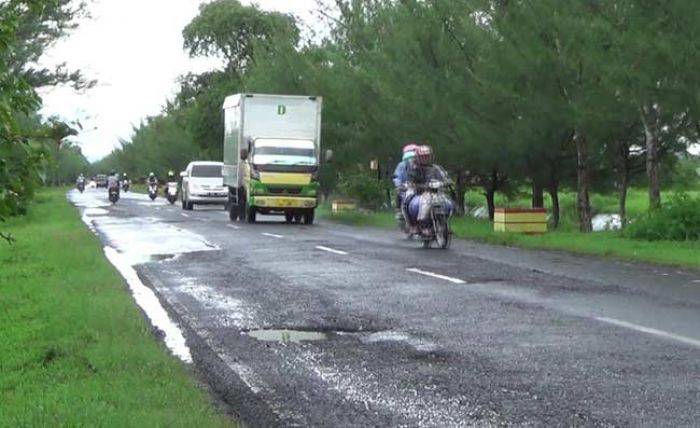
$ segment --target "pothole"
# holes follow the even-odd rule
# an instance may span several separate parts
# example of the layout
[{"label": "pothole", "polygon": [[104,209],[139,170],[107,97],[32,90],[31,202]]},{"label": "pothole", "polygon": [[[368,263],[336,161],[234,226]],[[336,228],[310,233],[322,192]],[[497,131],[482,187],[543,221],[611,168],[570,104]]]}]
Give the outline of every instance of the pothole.
[{"label": "pothole", "polygon": [[327,339],[329,337],[326,333],[314,331],[304,331],[284,329],[276,330],[253,330],[243,333],[257,340],[269,342],[292,343],[299,343],[309,341],[318,341]]},{"label": "pothole", "polygon": [[149,261],[154,262],[159,262],[171,260],[175,258],[175,254],[155,254],[149,256]]}]

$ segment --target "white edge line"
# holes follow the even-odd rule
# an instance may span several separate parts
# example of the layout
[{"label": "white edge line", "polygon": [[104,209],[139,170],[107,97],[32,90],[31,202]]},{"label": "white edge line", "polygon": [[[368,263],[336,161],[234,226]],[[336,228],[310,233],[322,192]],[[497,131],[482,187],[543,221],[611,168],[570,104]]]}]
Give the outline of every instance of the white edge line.
[{"label": "white edge line", "polygon": [[348,253],[344,251],[338,250],[333,249],[328,247],[322,246],[316,246],[317,249],[328,252],[340,255],[348,255]]},{"label": "white edge line", "polygon": [[231,224],[227,224],[226,226],[230,228],[236,229],[236,230],[240,229],[240,226],[238,226]]},{"label": "white edge line", "polygon": [[118,271],[125,280],[132,293],[134,299],[137,305],[145,312],[151,323],[153,325],[165,333],[164,342],[174,355],[178,357],[186,363],[192,363],[192,357],[183,334],[178,325],[171,318],[160,302],[157,296],[151,289],[144,285],[133,267],[125,260],[123,256],[112,247],[106,246],[104,252],[107,258]]},{"label": "white edge line", "polygon": [[262,235],[270,237],[273,237],[279,239],[283,238],[283,236],[281,235],[269,233],[262,233]]},{"label": "white edge line", "polygon": [[616,319],[604,317],[596,317],[595,319],[602,322],[634,330],[640,332],[649,334],[664,338],[673,340],[696,347],[700,347],[700,340],[693,339],[688,337],[667,332],[660,330],[639,325]]},{"label": "white edge line", "polygon": [[421,270],[416,268],[408,268],[407,271],[419,274],[436,278],[451,282],[457,284],[465,284],[465,281],[460,279],[451,277],[430,272]]},{"label": "white edge line", "polygon": [[184,217],[189,217],[189,215],[184,213],[182,213],[180,214]]}]

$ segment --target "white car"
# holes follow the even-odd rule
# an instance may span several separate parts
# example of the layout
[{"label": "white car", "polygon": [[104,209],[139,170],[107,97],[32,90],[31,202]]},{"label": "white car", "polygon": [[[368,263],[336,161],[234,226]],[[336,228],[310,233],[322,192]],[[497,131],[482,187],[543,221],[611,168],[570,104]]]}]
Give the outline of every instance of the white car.
[{"label": "white car", "polygon": [[182,182],[182,190],[181,194],[182,202],[182,208],[185,210],[192,210],[195,204],[217,204],[226,205],[228,197],[228,189],[223,185],[222,162],[194,161],[189,164],[185,171],[181,172]]}]

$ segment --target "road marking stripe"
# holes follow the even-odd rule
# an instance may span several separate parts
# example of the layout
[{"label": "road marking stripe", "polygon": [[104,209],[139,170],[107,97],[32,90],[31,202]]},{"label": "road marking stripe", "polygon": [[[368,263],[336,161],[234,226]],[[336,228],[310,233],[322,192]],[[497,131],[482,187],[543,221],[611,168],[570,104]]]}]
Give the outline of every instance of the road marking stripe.
[{"label": "road marking stripe", "polygon": [[240,229],[240,226],[229,224],[227,224],[227,227],[232,228],[237,230]]},{"label": "road marking stripe", "polygon": [[328,247],[322,246],[316,246],[317,249],[340,255],[348,255],[348,253],[344,251],[338,250],[333,249]]},{"label": "road marking stripe", "polygon": [[184,213],[182,213],[180,214],[184,217],[189,217],[189,215]]},{"label": "road marking stripe", "polygon": [[460,279],[451,277],[430,272],[421,270],[416,268],[408,268],[407,271],[419,274],[436,278],[448,281],[457,284],[465,284],[465,281]]},{"label": "road marking stripe", "polygon": [[602,322],[614,325],[657,336],[681,342],[696,347],[700,347],[700,340],[695,339],[688,337],[667,332],[660,330],[639,325],[616,319],[603,317],[596,317],[595,319]]},{"label": "road marking stripe", "polygon": [[272,237],[279,239],[283,238],[285,236],[276,234],[268,233],[262,233],[262,235]]}]

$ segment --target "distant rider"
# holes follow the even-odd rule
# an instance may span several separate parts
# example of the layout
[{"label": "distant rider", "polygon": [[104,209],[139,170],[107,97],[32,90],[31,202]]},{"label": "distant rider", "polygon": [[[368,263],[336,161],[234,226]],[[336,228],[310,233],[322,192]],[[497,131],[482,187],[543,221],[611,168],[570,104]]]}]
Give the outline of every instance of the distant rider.
[{"label": "distant rider", "polygon": [[[416,148],[415,155],[415,161],[410,164],[407,175],[407,193],[402,207],[406,218],[411,229],[411,233],[417,233],[420,225],[427,220],[429,204],[430,203],[429,196],[425,191],[428,184],[431,180],[436,180],[445,183],[449,183],[449,178],[445,170],[440,166],[433,163],[433,151],[431,147],[427,145],[421,145]],[[408,214],[410,202],[415,197],[421,197],[419,213],[414,223]]]},{"label": "distant rider", "polygon": [[77,179],[76,180],[76,184],[78,185],[82,184],[84,185],[86,180],[83,173],[80,173]]},{"label": "distant rider", "polygon": [[111,170],[107,180],[107,188],[108,192],[112,189],[117,188],[117,191],[120,187],[120,181],[119,176],[115,170]]},{"label": "distant rider", "polygon": [[158,180],[156,176],[153,172],[150,172],[147,181],[148,186],[153,185],[158,186]]}]

